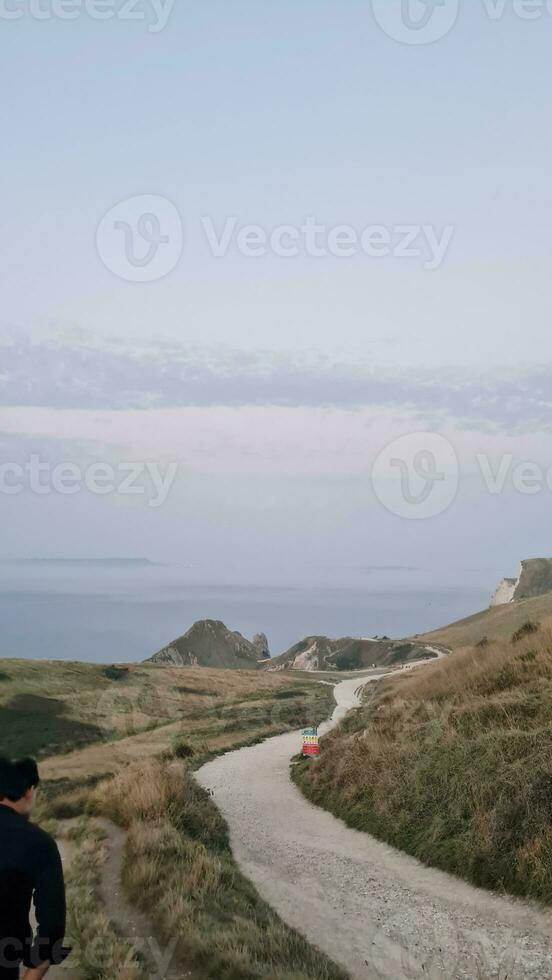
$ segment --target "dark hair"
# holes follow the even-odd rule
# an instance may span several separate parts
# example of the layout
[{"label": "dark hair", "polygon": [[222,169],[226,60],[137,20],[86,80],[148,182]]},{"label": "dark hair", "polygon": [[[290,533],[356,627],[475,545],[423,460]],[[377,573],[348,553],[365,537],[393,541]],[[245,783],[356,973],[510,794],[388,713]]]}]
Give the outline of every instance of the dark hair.
[{"label": "dark hair", "polygon": [[16,802],[24,796],[27,788],[24,776],[11,761],[4,757],[0,757],[0,799],[6,799],[12,802]]},{"label": "dark hair", "polygon": [[26,782],[26,789],[35,788],[39,785],[40,779],[37,764],[35,760],[29,757],[25,757],[15,763],[16,768]]}]

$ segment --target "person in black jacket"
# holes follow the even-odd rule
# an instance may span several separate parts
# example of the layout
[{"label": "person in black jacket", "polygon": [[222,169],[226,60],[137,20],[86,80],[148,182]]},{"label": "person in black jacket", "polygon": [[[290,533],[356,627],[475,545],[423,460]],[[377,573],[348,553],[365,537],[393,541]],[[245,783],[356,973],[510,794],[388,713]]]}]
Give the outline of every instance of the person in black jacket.
[{"label": "person in black jacket", "polygon": [[[29,758],[15,764],[0,756],[0,979],[19,980],[21,964],[25,967],[21,980],[39,980],[44,977],[51,965],[61,962],[66,955],[62,945],[65,929],[65,893],[63,873],[59,852],[55,841],[44,831],[29,821],[39,780],[37,764]],[[31,901],[35,907],[37,930],[34,936],[29,921]]]}]

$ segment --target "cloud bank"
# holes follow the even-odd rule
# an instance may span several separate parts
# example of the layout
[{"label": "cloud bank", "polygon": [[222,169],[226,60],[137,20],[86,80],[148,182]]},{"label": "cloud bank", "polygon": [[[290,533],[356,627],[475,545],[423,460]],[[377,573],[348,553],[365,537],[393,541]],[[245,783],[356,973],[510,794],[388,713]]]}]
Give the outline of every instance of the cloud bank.
[{"label": "cloud bank", "polygon": [[426,425],[450,420],[460,427],[521,432],[547,431],[552,425],[552,369],[548,366],[527,368],[514,375],[497,372],[492,376],[475,378],[455,371],[384,373],[364,364],[330,362],[318,356],[256,351],[198,349],[156,344],[133,348],[118,343],[97,345],[86,338],[80,342],[38,341],[13,334],[0,338],[0,405],[79,410],[112,411],[216,406],[221,407],[265,406],[355,409],[369,406],[417,414]]}]

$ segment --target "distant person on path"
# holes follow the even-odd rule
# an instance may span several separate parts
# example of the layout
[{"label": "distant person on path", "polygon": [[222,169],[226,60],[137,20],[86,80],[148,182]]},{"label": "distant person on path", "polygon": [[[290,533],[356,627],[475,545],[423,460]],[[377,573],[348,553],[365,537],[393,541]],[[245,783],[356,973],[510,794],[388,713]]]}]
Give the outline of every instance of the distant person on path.
[{"label": "distant person on path", "polygon": [[[38,767],[33,760],[27,759],[14,763],[0,756],[0,979],[5,980],[19,980],[22,965],[21,980],[39,980],[44,977],[51,965],[61,962],[66,954],[62,946],[65,929],[65,893],[62,864],[56,843],[47,833],[29,821],[39,781]],[[29,922],[31,901],[34,905],[38,927],[34,936]]]}]

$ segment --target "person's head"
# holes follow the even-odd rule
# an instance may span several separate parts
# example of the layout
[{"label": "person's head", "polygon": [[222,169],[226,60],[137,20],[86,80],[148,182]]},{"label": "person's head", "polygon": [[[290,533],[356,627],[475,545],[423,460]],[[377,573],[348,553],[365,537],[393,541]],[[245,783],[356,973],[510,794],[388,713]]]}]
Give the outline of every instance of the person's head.
[{"label": "person's head", "polygon": [[14,762],[4,757],[0,757],[0,804],[7,806],[19,813],[24,814],[30,813],[34,804],[36,789],[39,783],[39,777],[37,764],[33,759],[27,758]]}]

